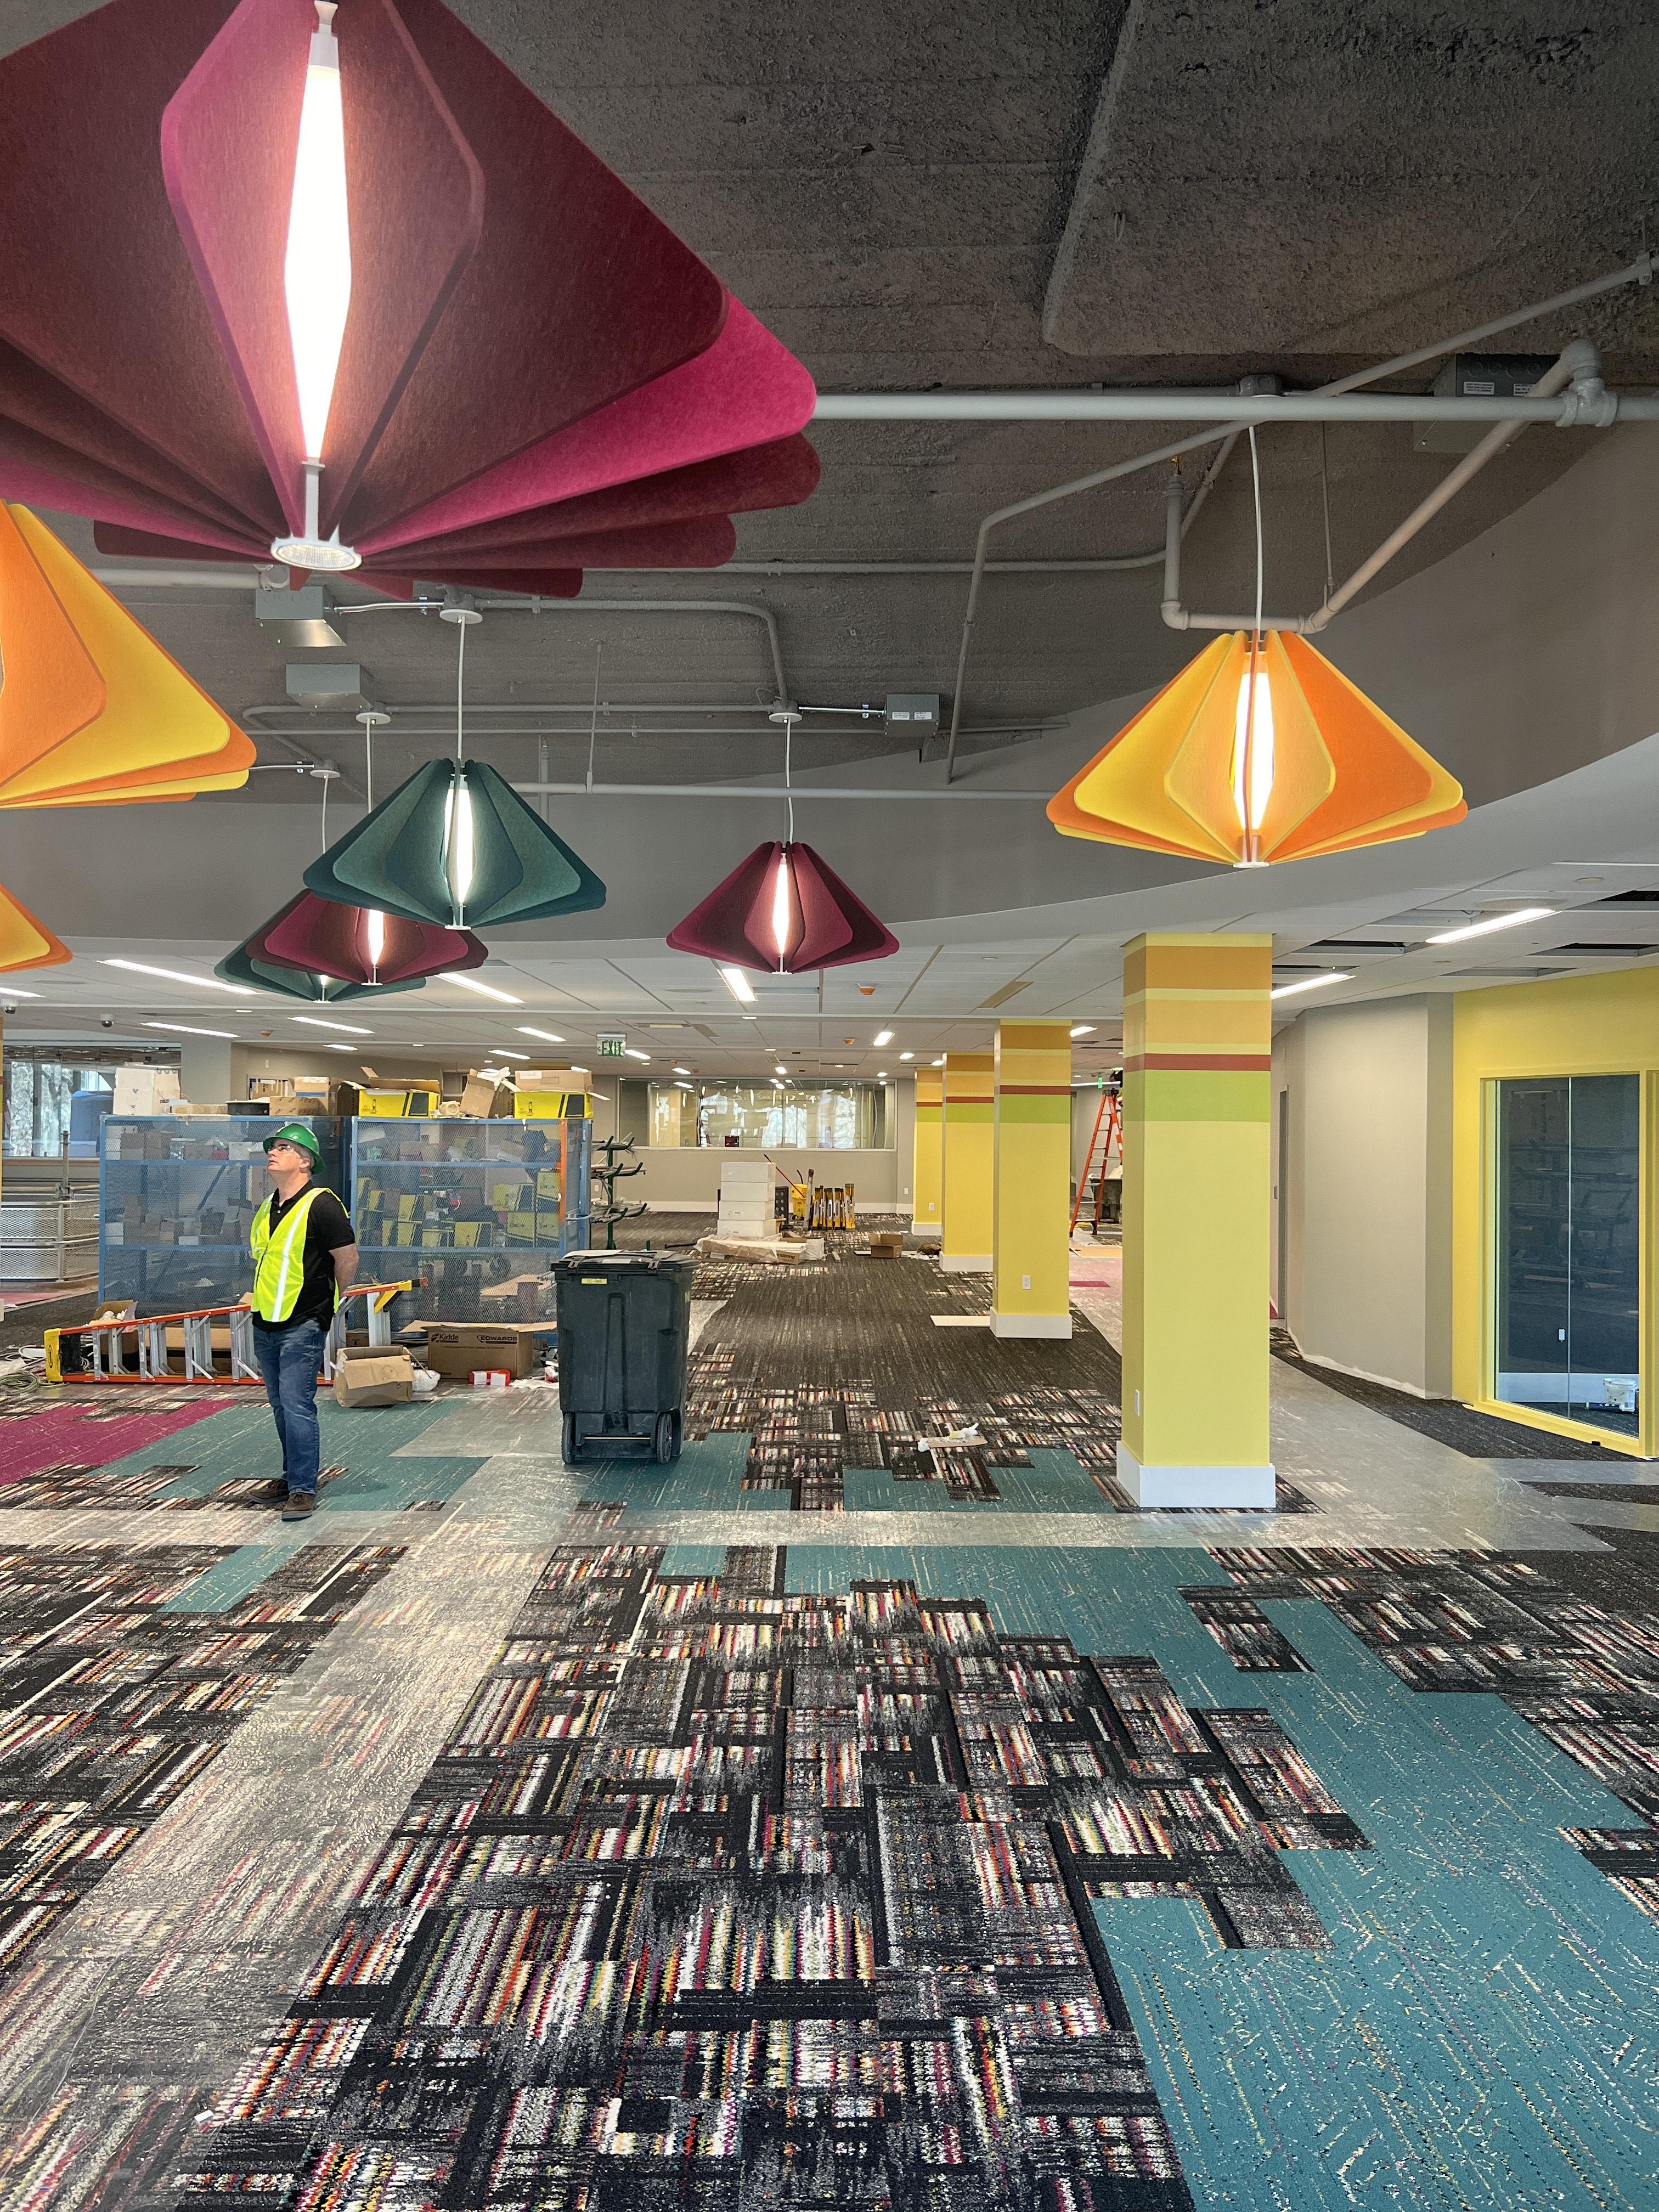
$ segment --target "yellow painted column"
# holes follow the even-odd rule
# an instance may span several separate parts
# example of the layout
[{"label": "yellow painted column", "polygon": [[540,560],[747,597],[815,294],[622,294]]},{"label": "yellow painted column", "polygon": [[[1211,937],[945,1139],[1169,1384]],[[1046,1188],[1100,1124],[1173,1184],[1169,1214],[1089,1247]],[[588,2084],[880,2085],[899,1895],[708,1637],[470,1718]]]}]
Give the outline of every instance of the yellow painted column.
[{"label": "yellow painted column", "polygon": [[1153,934],[1133,939],[1124,957],[1122,1428],[1118,1476],[1136,1502],[1146,1507],[1272,1507],[1276,1498],[1268,1432],[1268,1299],[1272,939],[1267,936]]},{"label": "yellow painted column", "polygon": [[916,1072],[915,1083],[912,1233],[939,1237],[943,1227],[942,1166],[943,1071],[928,1068]]},{"label": "yellow painted column", "polygon": [[1068,1338],[1072,1333],[1069,1298],[1071,1045],[1069,1020],[1000,1022],[994,1046],[994,1273],[991,1329],[1000,1337]]},{"label": "yellow painted column", "polygon": [[993,1267],[994,1060],[990,1053],[949,1053],[944,1071],[943,1127],[943,1195],[944,1231],[940,1264],[945,1272],[990,1273]]}]

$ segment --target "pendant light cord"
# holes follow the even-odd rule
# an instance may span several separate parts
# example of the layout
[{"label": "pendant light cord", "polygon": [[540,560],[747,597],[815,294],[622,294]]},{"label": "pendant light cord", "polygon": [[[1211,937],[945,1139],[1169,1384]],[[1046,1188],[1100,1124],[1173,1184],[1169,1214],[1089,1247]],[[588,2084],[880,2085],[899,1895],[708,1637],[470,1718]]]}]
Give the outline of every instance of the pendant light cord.
[{"label": "pendant light cord", "polygon": [[794,842],[794,820],[792,781],[792,744],[793,715],[785,715],[786,760],[785,764],[788,842],[792,846]]},{"label": "pendant light cord", "polygon": [[1247,699],[1242,764],[1243,829],[1243,860],[1253,865],[1260,860],[1260,828],[1255,818],[1255,732],[1258,676],[1261,651],[1261,622],[1264,587],[1264,546],[1258,447],[1255,426],[1249,426],[1249,434],[1255,530],[1255,619],[1249,645]]},{"label": "pendant light cord", "polygon": [[321,808],[321,848],[325,853],[327,849],[326,814],[329,788],[331,776],[325,775],[320,778],[323,786]]},{"label": "pendant light cord", "polygon": [[456,760],[459,765],[463,760],[465,647],[469,623],[464,621],[459,623],[457,714]]},{"label": "pendant light cord", "polygon": [[1327,427],[1322,422],[1320,425],[1322,500],[1322,503],[1325,558],[1325,583],[1324,603],[1328,605],[1334,588],[1334,573],[1329,501],[1327,445]]}]

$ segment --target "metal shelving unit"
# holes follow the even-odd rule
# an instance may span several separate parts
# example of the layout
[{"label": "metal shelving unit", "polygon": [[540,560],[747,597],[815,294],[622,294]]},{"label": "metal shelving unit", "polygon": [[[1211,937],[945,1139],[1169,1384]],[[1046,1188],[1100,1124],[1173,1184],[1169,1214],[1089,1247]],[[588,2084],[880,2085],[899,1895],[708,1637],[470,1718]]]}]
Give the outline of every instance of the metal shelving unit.
[{"label": "metal shelving unit", "polygon": [[[268,1116],[119,1118],[109,1115],[100,1131],[99,1255],[100,1300],[135,1298],[141,1316],[233,1304],[252,1288],[253,1267],[247,1244],[253,1213],[270,1189],[262,1142],[273,1127]],[[316,1135],[323,1156],[317,1179],[346,1199],[342,1176],[342,1124],[337,1116],[300,1116]]]},{"label": "metal shelving unit", "polygon": [[382,1279],[410,1275],[425,1279],[425,1287],[405,1295],[399,1306],[399,1318],[504,1322],[554,1318],[550,1262],[589,1242],[591,1121],[573,1117],[561,1120],[359,1119],[351,1124],[351,1212],[365,1272]]}]

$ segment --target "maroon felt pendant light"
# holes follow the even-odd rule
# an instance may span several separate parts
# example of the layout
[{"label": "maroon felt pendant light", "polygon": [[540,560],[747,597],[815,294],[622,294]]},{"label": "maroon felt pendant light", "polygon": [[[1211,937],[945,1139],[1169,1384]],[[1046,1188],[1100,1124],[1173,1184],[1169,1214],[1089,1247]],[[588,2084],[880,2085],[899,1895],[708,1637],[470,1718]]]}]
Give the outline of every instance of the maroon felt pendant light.
[{"label": "maroon felt pendant light", "polygon": [[489,948],[474,933],[413,921],[374,908],[336,903],[306,890],[298,895],[247,941],[250,957],[264,963],[327,975],[344,982],[385,986],[483,966]]},{"label": "maroon felt pendant light", "polygon": [[733,514],[798,502],[814,489],[818,463],[800,433],[816,403],[811,379],[702,262],[439,0],[113,0],[0,62],[0,495],[90,517],[100,550],[171,558],[283,558],[295,573],[362,566],[365,580],[406,594],[411,580],[574,597],[584,568],[712,566],[731,556]]},{"label": "maroon felt pendant light", "polygon": [[731,964],[779,974],[801,973],[886,957],[899,950],[897,939],[811,847],[795,839],[790,755],[795,711],[784,709],[772,715],[785,729],[785,794],[788,810],[788,839],[761,844],[670,933],[665,941],[674,949]]}]

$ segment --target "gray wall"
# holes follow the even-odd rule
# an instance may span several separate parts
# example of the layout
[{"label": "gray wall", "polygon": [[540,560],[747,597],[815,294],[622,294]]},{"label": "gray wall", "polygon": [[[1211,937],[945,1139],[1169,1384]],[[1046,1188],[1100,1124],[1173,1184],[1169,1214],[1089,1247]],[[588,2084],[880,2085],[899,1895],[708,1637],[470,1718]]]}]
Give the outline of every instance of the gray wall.
[{"label": "gray wall", "polygon": [[1278,1035],[1273,1048],[1275,1222],[1273,1273],[1279,1310],[1309,1359],[1431,1397],[1450,1393],[1450,1266],[1451,998],[1425,995],[1346,1008],[1310,1010]]}]

